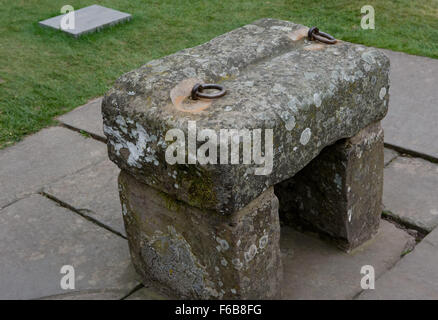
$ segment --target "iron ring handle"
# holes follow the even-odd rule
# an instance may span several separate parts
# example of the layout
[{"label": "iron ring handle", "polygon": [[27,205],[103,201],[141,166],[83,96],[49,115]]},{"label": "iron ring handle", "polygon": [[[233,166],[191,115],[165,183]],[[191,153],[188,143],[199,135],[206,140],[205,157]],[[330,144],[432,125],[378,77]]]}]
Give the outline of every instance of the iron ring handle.
[{"label": "iron ring handle", "polygon": [[337,41],[334,37],[327,33],[320,31],[319,30],[317,27],[311,27],[308,32],[308,36],[309,40],[317,40],[324,43],[331,44],[335,44]]},{"label": "iron ring handle", "polygon": [[[191,97],[194,101],[200,98],[211,99],[219,98],[225,95],[226,91],[223,86],[222,86],[218,84],[200,84],[198,83],[193,86],[191,93]],[[206,89],[215,89],[220,91],[216,93],[214,93],[209,94],[201,92]]]}]

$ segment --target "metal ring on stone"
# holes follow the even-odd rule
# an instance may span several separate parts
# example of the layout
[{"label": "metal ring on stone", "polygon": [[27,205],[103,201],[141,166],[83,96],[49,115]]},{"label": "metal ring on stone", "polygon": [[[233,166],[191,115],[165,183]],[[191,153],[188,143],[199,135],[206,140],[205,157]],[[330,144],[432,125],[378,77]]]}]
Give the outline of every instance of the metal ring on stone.
[{"label": "metal ring on stone", "polygon": [[[191,97],[194,101],[200,98],[211,99],[213,99],[221,97],[225,95],[226,91],[223,86],[216,84],[200,84],[198,83],[193,86],[191,93]],[[215,89],[220,91],[216,93],[206,94],[208,93],[201,93],[206,89]]]},{"label": "metal ring on stone", "polygon": [[320,30],[316,27],[311,27],[308,32],[308,36],[309,40],[317,40],[324,43],[329,44],[334,44],[338,41],[332,36],[324,32],[318,31]]}]

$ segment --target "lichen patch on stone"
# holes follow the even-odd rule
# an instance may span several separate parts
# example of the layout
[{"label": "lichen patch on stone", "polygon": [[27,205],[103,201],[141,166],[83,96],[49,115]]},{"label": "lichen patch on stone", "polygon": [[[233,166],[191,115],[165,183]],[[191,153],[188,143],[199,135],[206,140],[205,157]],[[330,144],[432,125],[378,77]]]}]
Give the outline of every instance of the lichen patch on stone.
[{"label": "lichen patch on stone", "polygon": [[300,138],[300,142],[302,145],[306,145],[310,140],[311,136],[311,130],[310,128],[306,128],[301,134]]}]

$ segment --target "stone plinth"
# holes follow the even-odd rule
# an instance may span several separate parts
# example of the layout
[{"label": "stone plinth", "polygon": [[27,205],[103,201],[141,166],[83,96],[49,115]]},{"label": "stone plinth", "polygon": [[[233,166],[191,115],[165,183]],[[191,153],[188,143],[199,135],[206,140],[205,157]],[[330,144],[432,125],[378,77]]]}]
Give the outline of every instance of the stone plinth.
[{"label": "stone plinth", "polygon": [[163,193],[138,181],[123,170],[118,178],[124,219],[134,266],[143,279],[145,283],[152,283],[168,294],[177,295],[183,298],[210,299],[248,299],[273,298],[277,297],[282,271],[279,242],[280,236],[280,228],[278,216],[278,200],[274,194],[273,188],[268,189],[243,209],[229,216],[220,215],[214,212],[206,212],[174,199]]},{"label": "stone plinth", "polygon": [[[151,282],[181,297],[209,299],[214,298],[272,298],[278,296],[280,279],[278,201],[273,192],[275,186],[296,176],[316,157],[321,165],[311,166],[302,186],[288,196],[301,211],[293,213],[343,243],[343,249],[350,250],[370,238],[377,230],[382,188],[383,140],[379,122],[387,113],[389,59],[378,50],[340,41],[331,46],[306,40],[308,28],[285,21],[263,19],[218,37],[206,43],[151,62],[120,77],[103,99],[102,109],[109,156],[122,170],[119,182],[124,217],[133,260],[145,283]],[[191,99],[191,90],[196,83],[216,83],[224,87],[227,92],[225,96],[215,100]],[[308,176],[316,181],[329,181],[319,198],[302,199]],[[330,206],[318,205],[317,199],[330,199]],[[314,218],[311,211],[324,211],[325,217]],[[318,191],[318,186],[309,181],[310,194]]]}]

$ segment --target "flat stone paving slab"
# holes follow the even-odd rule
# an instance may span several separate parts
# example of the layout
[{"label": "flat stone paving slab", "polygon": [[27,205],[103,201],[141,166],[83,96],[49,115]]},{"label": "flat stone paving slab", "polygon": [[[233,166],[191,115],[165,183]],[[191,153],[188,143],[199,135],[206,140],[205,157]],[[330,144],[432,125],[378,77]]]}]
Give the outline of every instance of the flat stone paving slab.
[{"label": "flat stone paving slab", "polygon": [[391,162],[384,170],[384,183],[383,202],[386,213],[392,215],[405,223],[429,232],[433,230],[438,224],[438,165],[419,158],[407,157],[400,156]]},{"label": "flat stone paving slab", "polygon": [[65,125],[69,127],[73,128],[77,130],[82,130],[95,136],[106,142],[106,138],[103,132],[103,121],[101,111],[101,107],[102,97],[99,97],[90,101],[86,104],[77,108],[66,114],[59,117],[58,120]]},{"label": "flat stone paving slab", "polygon": [[391,270],[384,274],[376,281],[374,290],[367,290],[362,292],[358,298],[362,300],[373,299],[383,300],[386,299],[393,299],[438,300],[438,229],[435,229],[418,244],[415,249],[400,260]]},{"label": "flat stone paving slab", "polygon": [[[131,19],[131,15],[123,12],[97,5],[92,5],[87,7],[75,10],[75,28],[73,29],[61,30],[75,37],[79,37],[79,36],[99,30],[105,27],[111,26]],[[64,14],[38,22],[42,26],[56,29],[60,29],[61,20]]]},{"label": "flat stone paving slab", "polygon": [[93,139],[84,137],[80,134],[65,128],[57,127],[50,127],[26,138],[21,142],[13,146],[0,151],[0,209],[14,201],[21,198],[27,194],[36,192],[45,185],[86,167],[102,161],[107,158],[107,150],[104,144]]},{"label": "flat stone paving slab", "polygon": [[399,260],[406,247],[415,240],[404,231],[397,228],[389,222],[382,220],[379,232],[374,239],[350,254],[341,251],[332,245],[312,236],[295,231],[287,227],[282,227],[281,248],[283,255],[284,280],[283,299],[351,299],[362,291],[360,281],[363,276],[360,272],[362,265],[372,265],[375,269],[376,278],[388,270]]},{"label": "flat stone paving slab", "polygon": [[88,216],[98,221],[116,231],[126,236],[119,197],[117,180],[120,169],[108,159],[97,164],[65,177],[45,187],[43,191],[61,201],[68,204]]},{"label": "flat stone paving slab", "polygon": [[438,98],[437,82],[438,68],[438,60],[424,57],[415,56],[388,50],[382,50],[390,59],[391,64],[390,71],[390,95],[388,115],[384,119],[382,123],[385,130],[385,142],[396,146],[438,158],[438,131],[436,127],[438,120],[437,104]]},{"label": "flat stone paving slab", "polygon": [[[98,226],[75,213],[59,206],[54,202],[40,195],[33,195],[15,203],[0,211],[0,299],[32,299],[48,297],[63,294],[68,298],[80,293],[108,296],[108,291],[113,297],[116,292],[119,299],[128,294],[139,282],[130,260],[128,245],[126,240]],[[63,265],[72,265],[75,269],[76,285],[75,292],[61,289],[60,282],[62,275],[59,271]]]}]

